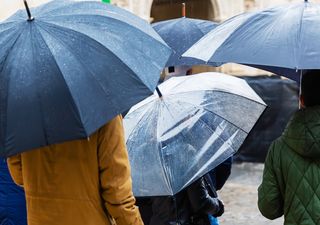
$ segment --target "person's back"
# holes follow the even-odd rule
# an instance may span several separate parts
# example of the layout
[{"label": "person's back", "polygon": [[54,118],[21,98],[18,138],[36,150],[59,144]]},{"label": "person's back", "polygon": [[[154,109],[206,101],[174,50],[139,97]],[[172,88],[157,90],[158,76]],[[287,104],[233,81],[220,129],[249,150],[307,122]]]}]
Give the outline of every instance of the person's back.
[{"label": "person's back", "polygon": [[265,164],[263,181],[259,188],[258,193],[259,196],[258,205],[261,212],[264,216],[270,219],[274,219],[284,215],[286,225],[318,225],[320,222],[320,92],[319,88],[320,82],[320,75],[319,71],[310,71],[303,76],[301,90],[302,91],[301,100],[303,108],[295,113],[281,137],[276,140],[271,146]]},{"label": "person's back", "polygon": [[78,140],[49,146],[34,150],[9,158],[10,171],[16,183],[23,185],[26,193],[28,220],[28,225],[49,225],[53,224],[62,225],[106,225],[110,224],[109,214],[113,217],[118,225],[134,225],[142,223],[138,210],[134,205],[134,198],[131,191],[131,182],[129,165],[123,135],[121,117],[117,117],[110,122],[94,134],[87,140]]}]

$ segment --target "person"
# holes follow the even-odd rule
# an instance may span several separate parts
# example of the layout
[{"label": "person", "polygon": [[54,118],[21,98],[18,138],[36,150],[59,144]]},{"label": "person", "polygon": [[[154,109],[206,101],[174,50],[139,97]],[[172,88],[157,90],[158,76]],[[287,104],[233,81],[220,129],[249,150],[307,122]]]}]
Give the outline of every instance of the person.
[{"label": "person", "polygon": [[25,196],[23,189],[15,184],[12,180],[7,167],[6,159],[0,157],[0,224],[3,225],[11,224],[14,225],[27,225],[26,207]]},{"label": "person", "polygon": [[[221,190],[231,173],[232,162],[233,160],[232,156],[226,160],[208,173],[203,179],[206,178],[206,183],[209,183],[206,187],[210,187],[209,193],[213,196],[217,197],[216,190]],[[137,197],[137,204],[143,220],[145,224],[150,224],[151,219],[153,214],[153,211],[157,212],[158,205],[161,201],[174,202],[173,198],[174,199],[182,199],[187,197],[186,191],[184,191],[176,196],[168,197],[156,197],[156,202],[157,203],[153,204],[154,197]],[[207,214],[209,219],[205,221],[211,225],[218,225],[219,223],[218,219],[210,214]],[[176,219],[175,213],[176,213],[173,203],[171,206],[171,221]],[[152,221],[156,221],[155,216]],[[152,211],[152,205],[154,205],[153,208],[154,208]],[[175,205],[179,207],[179,204]],[[188,215],[185,217],[188,218]],[[213,189],[210,188],[213,187]]]},{"label": "person", "polygon": [[130,175],[130,170],[127,151],[125,146],[122,121],[122,116],[117,116],[93,134],[88,139],[69,141],[64,143],[47,146],[10,157],[8,160],[9,169],[14,181],[19,185],[23,186],[26,194],[28,225],[108,225],[112,224],[123,225],[143,225],[142,221],[132,193],[132,181]]},{"label": "person", "polygon": [[302,75],[300,90],[300,108],[293,116],[281,136],[271,144],[265,163],[262,182],[258,189],[258,207],[263,216],[272,220],[284,215],[284,225],[302,225],[319,224],[320,218],[320,194],[319,190],[320,166],[320,74],[320,70],[308,70]]},{"label": "person", "polygon": [[152,214],[149,225],[210,225],[208,214],[217,217],[221,216],[224,212],[224,205],[222,201],[218,198],[213,186],[210,176],[207,174],[202,177],[196,181],[180,192],[173,196],[153,197],[152,200]]}]

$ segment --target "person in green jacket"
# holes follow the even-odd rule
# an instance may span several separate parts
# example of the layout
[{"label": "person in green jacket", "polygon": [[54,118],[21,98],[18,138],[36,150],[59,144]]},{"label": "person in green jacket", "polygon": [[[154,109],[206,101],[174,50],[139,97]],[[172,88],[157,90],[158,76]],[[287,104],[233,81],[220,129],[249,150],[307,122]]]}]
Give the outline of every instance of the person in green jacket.
[{"label": "person in green jacket", "polygon": [[258,207],[263,216],[272,220],[284,215],[284,225],[320,225],[320,70],[308,70],[303,74],[301,83],[300,108],[292,117],[282,135],[271,144],[265,163],[262,183],[258,189]]}]

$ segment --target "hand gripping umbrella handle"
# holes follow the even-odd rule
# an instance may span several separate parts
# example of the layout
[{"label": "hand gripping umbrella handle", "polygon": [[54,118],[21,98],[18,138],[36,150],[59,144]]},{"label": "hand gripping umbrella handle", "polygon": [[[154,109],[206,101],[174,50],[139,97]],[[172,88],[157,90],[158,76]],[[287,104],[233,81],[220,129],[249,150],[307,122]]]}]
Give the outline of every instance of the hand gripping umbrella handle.
[{"label": "hand gripping umbrella handle", "polygon": [[28,21],[33,21],[34,19],[31,14],[27,1],[28,0],[23,0],[27,13],[28,17]]}]

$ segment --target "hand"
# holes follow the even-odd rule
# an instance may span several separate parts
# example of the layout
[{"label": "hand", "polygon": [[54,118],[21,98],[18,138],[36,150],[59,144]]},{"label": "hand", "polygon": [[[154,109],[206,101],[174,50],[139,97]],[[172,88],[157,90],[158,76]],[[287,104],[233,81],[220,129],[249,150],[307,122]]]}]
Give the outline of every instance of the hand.
[{"label": "hand", "polygon": [[212,216],[216,217],[220,217],[224,212],[224,203],[219,199],[217,199],[219,204],[219,209],[217,213]]}]

